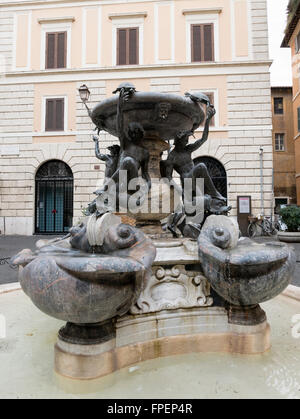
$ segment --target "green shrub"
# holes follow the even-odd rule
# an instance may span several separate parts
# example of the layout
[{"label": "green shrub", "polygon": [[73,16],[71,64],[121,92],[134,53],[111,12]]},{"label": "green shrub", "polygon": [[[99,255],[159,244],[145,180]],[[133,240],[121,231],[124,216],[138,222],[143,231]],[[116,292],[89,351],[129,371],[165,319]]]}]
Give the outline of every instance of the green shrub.
[{"label": "green shrub", "polygon": [[290,206],[288,207],[282,208],[279,213],[281,217],[283,222],[285,223],[287,227],[289,232],[295,232],[299,231],[300,227],[300,207],[296,206]]}]

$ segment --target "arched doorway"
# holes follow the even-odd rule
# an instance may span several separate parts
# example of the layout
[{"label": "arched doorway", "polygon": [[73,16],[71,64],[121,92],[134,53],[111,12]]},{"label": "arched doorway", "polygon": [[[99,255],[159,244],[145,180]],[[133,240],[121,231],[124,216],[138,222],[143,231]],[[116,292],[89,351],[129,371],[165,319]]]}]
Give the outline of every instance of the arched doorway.
[{"label": "arched doorway", "polygon": [[38,170],[36,174],[36,190],[35,233],[41,234],[64,233],[72,226],[73,210],[73,173],[69,166],[62,161],[56,160],[52,160],[43,164]]},{"label": "arched doorway", "polygon": [[227,177],[225,169],[223,165],[216,159],[212,157],[206,156],[201,156],[194,159],[194,163],[196,164],[200,163],[204,163],[206,166],[214,184],[217,190],[226,198],[227,198]]}]

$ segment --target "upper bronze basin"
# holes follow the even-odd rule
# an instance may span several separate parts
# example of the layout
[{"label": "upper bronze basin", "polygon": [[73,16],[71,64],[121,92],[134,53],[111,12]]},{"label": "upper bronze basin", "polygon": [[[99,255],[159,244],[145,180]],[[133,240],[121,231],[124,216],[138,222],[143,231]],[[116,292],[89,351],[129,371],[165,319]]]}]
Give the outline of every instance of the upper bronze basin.
[{"label": "upper bronze basin", "polygon": [[[130,122],[137,122],[141,123],[146,133],[154,131],[160,139],[167,140],[172,139],[179,130],[194,130],[200,126],[204,119],[205,113],[201,103],[192,101],[189,97],[186,97],[175,94],[154,92],[136,92],[125,105],[124,116],[125,127]],[[99,117],[102,122],[104,130],[115,136],[118,136],[116,121],[118,98],[117,94],[105,100],[94,107],[91,116],[94,123],[98,126],[99,122]]]}]

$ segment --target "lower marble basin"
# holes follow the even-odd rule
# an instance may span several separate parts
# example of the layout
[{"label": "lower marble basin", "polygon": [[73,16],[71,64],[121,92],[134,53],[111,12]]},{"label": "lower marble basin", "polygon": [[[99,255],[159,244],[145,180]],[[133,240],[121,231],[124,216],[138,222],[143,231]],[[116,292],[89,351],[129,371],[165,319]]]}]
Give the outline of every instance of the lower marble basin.
[{"label": "lower marble basin", "polygon": [[[39,251],[35,252],[24,250],[12,259],[13,263],[21,266],[19,275],[19,279],[23,290],[40,310],[49,315],[58,319],[77,324],[99,323],[126,313],[139,294],[142,279],[145,272],[151,265],[155,257],[155,249],[150,240],[143,233],[132,227],[127,226],[134,237],[127,248],[116,249],[108,254],[91,254],[57,245],[42,247]],[[108,229],[108,237],[111,231],[117,236],[119,226]]]},{"label": "lower marble basin", "polygon": [[198,243],[199,257],[202,267],[204,273],[214,290],[228,302],[234,305],[241,306],[248,306],[258,304],[273,298],[282,292],[288,285],[295,267],[296,258],[293,248],[278,242],[260,243],[256,243],[246,238],[239,239],[236,245],[232,247],[226,247],[226,238],[230,237],[232,231],[231,226],[227,223],[224,216],[224,227],[210,225],[207,229],[205,225],[199,237]]}]

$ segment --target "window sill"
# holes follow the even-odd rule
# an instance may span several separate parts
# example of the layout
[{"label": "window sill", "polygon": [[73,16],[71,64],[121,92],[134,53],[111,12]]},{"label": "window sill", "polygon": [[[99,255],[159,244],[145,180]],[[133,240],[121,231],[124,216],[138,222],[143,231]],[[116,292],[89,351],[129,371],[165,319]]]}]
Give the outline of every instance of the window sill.
[{"label": "window sill", "polygon": [[116,64],[116,67],[120,68],[124,67],[122,68],[128,68],[140,65],[138,64]]},{"label": "window sill", "polygon": [[74,135],[72,131],[71,132],[65,131],[42,131],[44,132],[39,132],[32,134],[35,136],[59,136],[70,135]]},{"label": "window sill", "polygon": [[214,60],[212,61],[190,61],[191,64],[214,64],[218,62]]},{"label": "window sill", "polygon": [[45,68],[41,70],[46,71],[51,71],[55,70],[54,71],[66,70],[69,68],[67,67],[59,67],[55,68]]}]

